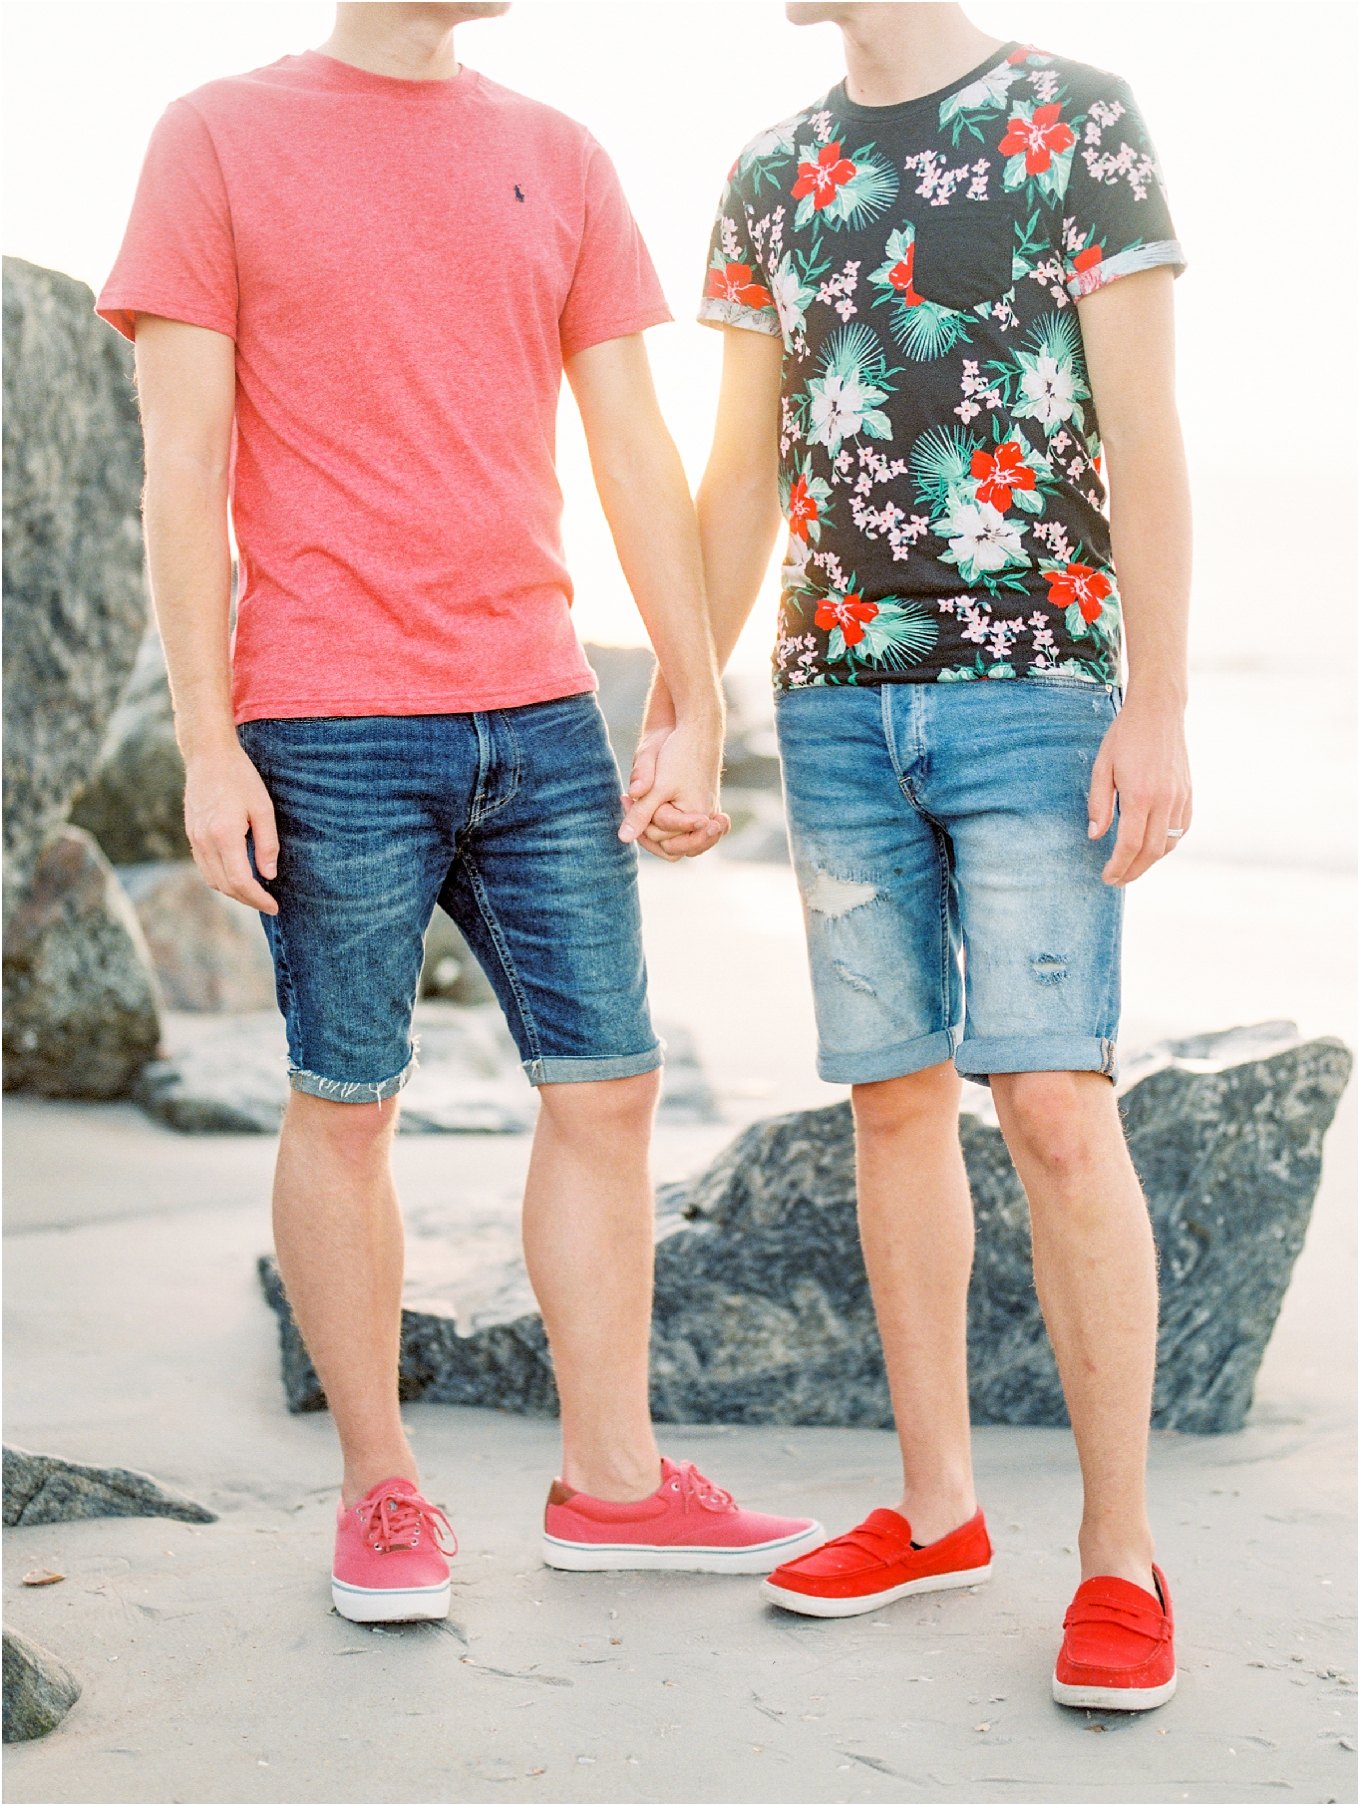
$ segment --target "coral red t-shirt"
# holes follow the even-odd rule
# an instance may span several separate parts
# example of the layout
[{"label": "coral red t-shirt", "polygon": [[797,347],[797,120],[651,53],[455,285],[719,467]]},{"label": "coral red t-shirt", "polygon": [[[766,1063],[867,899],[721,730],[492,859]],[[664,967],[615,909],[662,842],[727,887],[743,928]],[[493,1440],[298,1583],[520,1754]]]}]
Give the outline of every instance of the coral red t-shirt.
[{"label": "coral red t-shirt", "polygon": [[453,80],[418,82],[378,76],[311,51],[205,87],[172,104],[154,130],[120,256],[98,301],[98,313],[131,338],[137,312],[173,318],[233,337],[238,388],[230,497],[241,572],[233,667],[235,719],[461,712],[522,705],[593,689],[595,680],[571,625],[553,450],[563,358],[672,317],[609,158],[582,126],[463,67]]}]

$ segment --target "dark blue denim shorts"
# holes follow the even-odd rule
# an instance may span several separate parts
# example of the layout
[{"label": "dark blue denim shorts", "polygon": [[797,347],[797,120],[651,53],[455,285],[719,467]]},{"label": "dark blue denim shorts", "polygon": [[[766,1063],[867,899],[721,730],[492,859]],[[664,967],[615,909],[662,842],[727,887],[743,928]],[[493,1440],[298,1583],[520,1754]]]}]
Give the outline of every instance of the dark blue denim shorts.
[{"label": "dark blue denim shorts", "polygon": [[259,771],[273,802],[280,840],[278,875],[265,886],[280,904],[277,916],[261,918],[274,957],[278,1002],[286,1020],[293,1088],[345,1103],[378,1102],[401,1090],[413,1068],[411,1021],[423,955],[423,935],[437,904],[455,920],[497,995],[531,1084],[578,1082],[634,1076],[660,1067],[663,1053],[648,1012],[634,848],[618,841],[620,780],[595,696],[586,694],[519,708],[471,714],[254,720],[238,729],[242,746]]}]

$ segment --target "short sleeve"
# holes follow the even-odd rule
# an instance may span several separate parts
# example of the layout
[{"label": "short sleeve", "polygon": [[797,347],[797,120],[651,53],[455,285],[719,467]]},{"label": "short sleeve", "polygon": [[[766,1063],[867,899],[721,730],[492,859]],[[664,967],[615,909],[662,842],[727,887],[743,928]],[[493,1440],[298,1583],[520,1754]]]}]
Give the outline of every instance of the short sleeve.
[{"label": "short sleeve", "polygon": [[750,238],[755,201],[740,175],[744,152],[723,191],[710,240],[708,265],[698,316],[700,323],[715,327],[732,326],[777,337],[782,336],[782,326],[765,270]]},{"label": "short sleeve", "polygon": [[238,296],[235,250],[228,194],[208,127],[192,104],[179,99],[168,108],[152,133],[119,256],[97,302],[96,311],[130,340],[135,336],[135,315],[140,312],[166,317],[236,337]]},{"label": "short sleeve", "polygon": [[1131,92],[1123,82],[1113,81],[1089,104],[1079,134],[1066,200],[1064,226],[1064,275],[1069,293],[1078,300],[1124,275],[1167,264],[1179,275],[1187,261],[1177,240],[1155,150]]},{"label": "short sleeve", "polygon": [[586,166],[584,227],[571,287],[558,321],[563,359],[611,339],[628,336],[672,319],[660,282],[608,154],[592,140]]}]

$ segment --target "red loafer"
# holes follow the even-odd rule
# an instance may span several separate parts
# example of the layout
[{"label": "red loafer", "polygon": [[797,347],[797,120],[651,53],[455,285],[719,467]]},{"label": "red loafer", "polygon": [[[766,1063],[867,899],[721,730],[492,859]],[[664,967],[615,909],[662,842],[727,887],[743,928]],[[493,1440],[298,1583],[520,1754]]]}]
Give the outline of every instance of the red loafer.
[{"label": "red loafer", "polygon": [[903,1597],[924,1592],[969,1586],[990,1579],[992,1552],[980,1507],[971,1520],[930,1545],[914,1548],[910,1524],[894,1510],[878,1509],[852,1531],[828,1542],[814,1552],[780,1567],[762,1584],[762,1596],[786,1610],[818,1617],[845,1617],[870,1612]]},{"label": "red loafer", "polygon": [[1164,1576],[1154,1564],[1153,1573],[1157,1596],[1122,1578],[1098,1576],[1080,1584],[1064,1620],[1064,1638],[1053,1676],[1053,1698],[1059,1703],[1074,1707],[1101,1710],[1141,1711],[1161,1706],[1174,1695],[1176,1684],[1172,1606]]}]

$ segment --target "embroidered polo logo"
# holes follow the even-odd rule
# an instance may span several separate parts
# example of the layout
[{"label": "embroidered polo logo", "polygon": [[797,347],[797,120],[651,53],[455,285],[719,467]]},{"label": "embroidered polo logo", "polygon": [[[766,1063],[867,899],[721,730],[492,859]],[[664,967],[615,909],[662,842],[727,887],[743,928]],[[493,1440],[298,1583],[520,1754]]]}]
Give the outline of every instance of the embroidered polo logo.
[{"label": "embroidered polo logo", "polygon": [[515,197],[518,202],[524,202],[526,197],[519,185],[515,183],[514,188],[514,193]]}]

